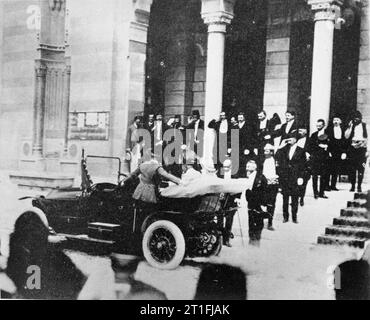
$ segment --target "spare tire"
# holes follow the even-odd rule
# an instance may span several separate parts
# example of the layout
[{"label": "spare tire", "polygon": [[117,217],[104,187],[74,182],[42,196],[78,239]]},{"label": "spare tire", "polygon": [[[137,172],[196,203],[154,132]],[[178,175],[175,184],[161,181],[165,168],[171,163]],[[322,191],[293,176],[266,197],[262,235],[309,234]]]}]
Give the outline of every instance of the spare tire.
[{"label": "spare tire", "polygon": [[179,227],[173,222],[166,220],[157,220],[147,228],[144,234],[142,244],[142,248],[144,256],[149,264],[155,268],[168,270],[177,268],[184,259],[186,246],[184,236]]}]

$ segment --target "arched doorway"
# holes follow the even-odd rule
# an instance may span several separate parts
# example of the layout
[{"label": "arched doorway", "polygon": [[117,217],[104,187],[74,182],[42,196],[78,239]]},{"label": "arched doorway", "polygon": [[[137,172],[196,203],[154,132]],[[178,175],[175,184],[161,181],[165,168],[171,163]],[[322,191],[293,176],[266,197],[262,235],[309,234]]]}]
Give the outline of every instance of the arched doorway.
[{"label": "arched doorway", "polygon": [[187,0],[154,0],[152,6],[149,24],[148,37],[146,71],[146,100],[145,113],[161,113],[169,117],[177,115],[189,115],[193,107],[203,110],[204,104],[204,92],[206,52],[206,41],[207,29],[201,17],[201,1],[195,0],[191,1]]}]

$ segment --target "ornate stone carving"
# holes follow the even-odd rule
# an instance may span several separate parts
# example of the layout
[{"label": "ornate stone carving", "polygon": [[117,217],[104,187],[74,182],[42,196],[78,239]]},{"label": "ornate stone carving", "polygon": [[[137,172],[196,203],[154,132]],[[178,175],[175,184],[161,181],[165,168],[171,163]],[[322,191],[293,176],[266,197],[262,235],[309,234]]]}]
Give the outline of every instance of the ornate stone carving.
[{"label": "ornate stone carving", "polygon": [[65,50],[65,46],[59,46],[50,44],[46,44],[40,43],[39,45],[39,49],[50,51],[57,52],[64,52]]},{"label": "ornate stone carving", "polygon": [[201,15],[204,23],[208,25],[208,32],[226,32],[226,26],[231,23],[232,19],[233,19],[234,15],[233,9],[235,1],[231,0],[202,0],[202,11]]},{"label": "ornate stone carving", "polygon": [[41,64],[36,64],[35,67],[35,71],[36,77],[40,77],[41,78],[46,77],[47,71],[47,67],[45,65]]},{"label": "ornate stone carving", "polygon": [[204,21],[204,23],[208,25],[213,24],[230,24],[233,18],[233,14],[228,13],[224,12],[221,13],[219,12],[215,13],[210,13],[202,14],[202,17]]},{"label": "ornate stone carving", "polygon": [[343,1],[339,0],[309,0],[308,3],[311,7],[312,9],[315,13],[314,19],[315,21],[328,20],[335,21],[340,15],[340,11],[342,4],[343,6]]}]

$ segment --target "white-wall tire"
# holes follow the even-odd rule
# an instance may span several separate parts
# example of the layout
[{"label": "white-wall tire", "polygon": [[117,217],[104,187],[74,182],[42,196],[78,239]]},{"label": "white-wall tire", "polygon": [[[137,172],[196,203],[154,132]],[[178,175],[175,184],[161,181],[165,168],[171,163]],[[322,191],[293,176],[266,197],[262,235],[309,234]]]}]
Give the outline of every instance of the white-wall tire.
[{"label": "white-wall tire", "polygon": [[151,224],[146,230],[143,237],[142,246],[143,254],[148,263],[155,268],[168,270],[177,268],[184,259],[186,247],[184,236],[179,227],[173,222],[166,220],[158,220]]}]

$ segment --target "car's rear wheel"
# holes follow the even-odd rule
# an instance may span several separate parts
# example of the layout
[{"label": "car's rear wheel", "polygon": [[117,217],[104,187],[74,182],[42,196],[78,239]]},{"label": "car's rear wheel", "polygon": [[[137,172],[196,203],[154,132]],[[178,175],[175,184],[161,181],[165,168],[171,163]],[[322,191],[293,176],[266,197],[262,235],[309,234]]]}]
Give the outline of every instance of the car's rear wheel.
[{"label": "car's rear wheel", "polygon": [[158,220],[151,224],[145,231],[142,243],[143,255],[151,266],[161,269],[175,269],[180,265],[184,258],[186,249],[184,235],[178,226],[172,222],[167,220]]}]

